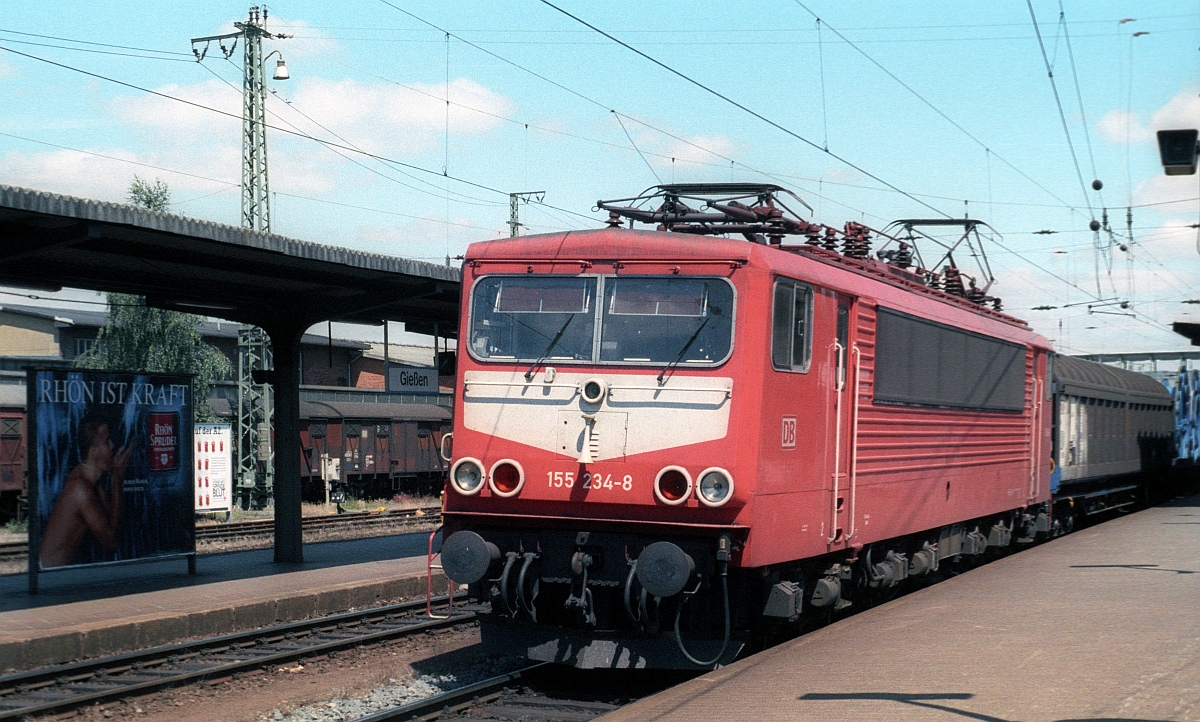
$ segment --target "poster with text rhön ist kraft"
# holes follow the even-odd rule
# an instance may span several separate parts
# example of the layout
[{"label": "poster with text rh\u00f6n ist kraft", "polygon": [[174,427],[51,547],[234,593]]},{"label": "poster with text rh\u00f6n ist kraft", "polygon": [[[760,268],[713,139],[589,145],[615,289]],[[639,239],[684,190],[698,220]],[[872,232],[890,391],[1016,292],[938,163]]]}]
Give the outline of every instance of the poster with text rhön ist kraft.
[{"label": "poster with text rh\u00f6n ist kraft", "polygon": [[47,569],[195,553],[193,482],[193,406],[191,377],[179,375],[72,370],[31,370],[28,377],[31,420],[32,501],[31,520],[36,525],[38,569]]}]

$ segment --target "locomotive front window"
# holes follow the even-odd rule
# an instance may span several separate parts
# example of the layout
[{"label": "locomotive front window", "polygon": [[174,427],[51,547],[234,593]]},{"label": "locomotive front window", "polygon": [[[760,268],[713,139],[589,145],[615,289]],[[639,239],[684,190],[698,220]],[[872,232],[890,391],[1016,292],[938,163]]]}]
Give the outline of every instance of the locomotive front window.
[{"label": "locomotive front window", "polygon": [[481,359],[515,361],[553,360],[584,361],[591,359],[594,333],[594,305],[597,283],[596,278],[562,277],[489,277],[481,280],[473,290],[470,344],[472,352]]},{"label": "locomotive front window", "polygon": [[733,289],[725,281],[713,279],[620,277],[606,279],[601,336],[600,361],[605,362],[646,363],[656,364],[678,362],[682,365],[709,365],[722,361],[729,353],[732,334]]},{"label": "locomotive front window", "polygon": [[631,364],[717,365],[729,356],[732,346],[734,310],[734,287],[724,278],[635,276],[492,276],[479,279],[472,292],[469,348],[473,356],[484,361]]}]

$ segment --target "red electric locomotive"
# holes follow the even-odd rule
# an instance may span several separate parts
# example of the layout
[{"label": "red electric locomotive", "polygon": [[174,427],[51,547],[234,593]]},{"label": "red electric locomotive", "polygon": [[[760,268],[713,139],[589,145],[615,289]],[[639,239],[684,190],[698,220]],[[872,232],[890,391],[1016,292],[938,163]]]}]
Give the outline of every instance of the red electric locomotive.
[{"label": "red electric locomotive", "polygon": [[[482,625],[485,646],[581,667],[690,667],[729,662],[756,633],[828,613],[957,559],[1032,538],[1050,530],[1049,343],[972,285],[967,289],[951,260],[942,274],[912,268],[912,248],[903,242],[871,259],[869,229],[853,223],[838,231],[801,220],[783,206],[783,188],[764,185],[659,186],[650,196],[600,205],[612,213],[610,228],[476,243],[465,256],[452,468],[445,498],[445,538],[440,559],[447,575],[493,608]],[[658,233],[624,229],[621,217],[660,224]]]}]

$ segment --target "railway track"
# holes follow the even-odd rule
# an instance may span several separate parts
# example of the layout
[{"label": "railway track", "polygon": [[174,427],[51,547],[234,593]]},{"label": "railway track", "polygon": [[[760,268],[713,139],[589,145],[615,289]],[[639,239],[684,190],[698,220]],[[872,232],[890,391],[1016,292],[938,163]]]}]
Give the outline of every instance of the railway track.
[{"label": "railway track", "polygon": [[[336,515],[304,517],[303,528],[305,532],[353,528],[364,529],[379,527],[398,526],[420,522],[439,521],[441,512],[440,504],[409,509],[389,511],[385,513],[357,512]],[[269,519],[200,526],[196,528],[197,543],[208,541],[269,537],[274,534],[274,521]],[[0,562],[11,561],[22,561],[27,557],[28,541],[0,542]]]},{"label": "railway track", "polygon": [[[421,600],[287,624],[80,662],[0,676],[0,720],[20,719],[28,715],[58,713],[88,705],[279,664],[352,647],[383,642],[431,630],[474,622],[475,612],[458,609],[444,618],[431,618],[425,615],[426,602]],[[447,597],[434,598],[436,610],[446,612]]]},{"label": "railway track", "polygon": [[447,719],[564,722],[585,722],[692,678],[698,673],[659,670],[649,675],[645,670],[578,670],[548,663],[539,663],[412,703],[357,718],[352,722],[378,722]]}]

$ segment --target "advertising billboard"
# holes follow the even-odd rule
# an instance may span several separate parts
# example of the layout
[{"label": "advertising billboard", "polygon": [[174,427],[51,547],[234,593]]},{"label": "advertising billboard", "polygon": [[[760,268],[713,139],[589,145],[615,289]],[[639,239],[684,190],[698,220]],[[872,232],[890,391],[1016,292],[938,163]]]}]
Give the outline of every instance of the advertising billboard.
[{"label": "advertising billboard", "polygon": [[232,465],[231,424],[195,424],[194,436],[195,460],[194,490],[195,494],[195,511],[200,512],[211,512],[230,511],[232,507]]},{"label": "advertising billboard", "polygon": [[29,370],[31,535],[30,571],[195,553],[193,493],[193,405],[191,377],[179,375],[73,370]]}]

